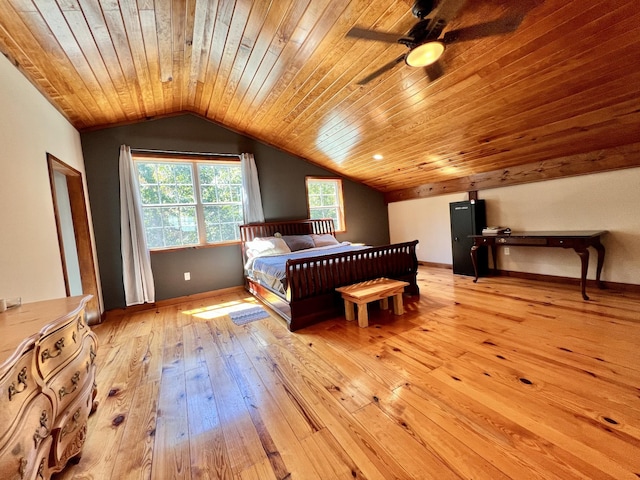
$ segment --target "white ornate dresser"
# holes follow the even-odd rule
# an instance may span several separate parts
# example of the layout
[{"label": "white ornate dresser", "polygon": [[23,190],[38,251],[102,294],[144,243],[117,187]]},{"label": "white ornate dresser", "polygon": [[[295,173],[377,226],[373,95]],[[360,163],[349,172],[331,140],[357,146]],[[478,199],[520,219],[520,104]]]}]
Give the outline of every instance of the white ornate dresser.
[{"label": "white ornate dresser", "polygon": [[0,314],[0,480],[24,480],[48,479],[54,473],[62,470],[71,458],[79,458],[86,435],[88,415],[94,410],[97,338],[85,321],[84,306],[91,296],[77,296],[66,298],[25,304]]}]

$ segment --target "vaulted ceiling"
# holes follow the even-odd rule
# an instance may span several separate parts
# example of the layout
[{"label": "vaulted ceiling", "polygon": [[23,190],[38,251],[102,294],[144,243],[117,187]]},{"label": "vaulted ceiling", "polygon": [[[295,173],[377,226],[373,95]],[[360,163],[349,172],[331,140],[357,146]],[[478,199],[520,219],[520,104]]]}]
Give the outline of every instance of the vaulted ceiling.
[{"label": "vaulted ceiling", "polygon": [[[189,111],[385,192],[389,201],[640,165],[640,5],[637,0],[442,0],[428,20],[450,4],[463,4],[441,32],[447,47],[435,70],[409,67],[399,58],[408,51],[407,45],[348,36],[352,27],[394,33],[390,38],[406,36],[418,19],[411,14],[412,0],[0,0],[0,49],[77,129],[85,130]],[[388,70],[362,85],[373,72],[386,65]]]}]

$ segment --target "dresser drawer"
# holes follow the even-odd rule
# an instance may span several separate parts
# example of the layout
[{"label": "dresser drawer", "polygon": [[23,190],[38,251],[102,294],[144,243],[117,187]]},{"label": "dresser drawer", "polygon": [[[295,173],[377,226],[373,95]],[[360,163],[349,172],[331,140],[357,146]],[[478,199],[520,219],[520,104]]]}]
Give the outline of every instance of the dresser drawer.
[{"label": "dresser drawer", "polygon": [[89,333],[83,337],[81,348],[76,357],[71,360],[65,368],[51,378],[50,382],[50,386],[53,391],[55,410],[59,415],[76,399],[87,384],[93,385],[95,376],[95,368],[94,363],[96,347],[96,342],[94,333]]},{"label": "dresser drawer", "polygon": [[496,244],[505,245],[512,245],[535,246],[546,246],[548,242],[547,238],[543,237],[532,237],[522,238],[517,236],[515,237],[498,237],[496,240]]},{"label": "dresser drawer", "polygon": [[52,459],[55,464],[64,465],[71,458],[80,453],[86,438],[87,426],[87,422],[93,402],[93,383],[84,386],[81,393],[65,412],[60,415],[56,427],[53,432],[53,442]]},{"label": "dresser drawer", "polygon": [[82,342],[82,338],[86,329],[78,328],[82,321],[77,315],[60,328],[47,334],[38,344],[36,348],[36,364],[39,371],[45,381],[72,357],[80,348]]},{"label": "dresser drawer", "polygon": [[16,355],[17,360],[12,366],[7,368],[1,375],[0,380],[0,445],[3,444],[4,437],[13,430],[21,411],[29,400],[37,393],[40,388],[35,379],[32,373],[34,362],[34,350],[32,345],[28,350]]},{"label": "dresser drawer", "polygon": [[39,394],[26,407],[24,413],[19,417],[20,427],[0,449],[0,478],[4,480],[24,479],[35,477],[44,457],[43,470],[46,466],[51,439],[50,434],[53,420],[53,407],[47,395]]}]

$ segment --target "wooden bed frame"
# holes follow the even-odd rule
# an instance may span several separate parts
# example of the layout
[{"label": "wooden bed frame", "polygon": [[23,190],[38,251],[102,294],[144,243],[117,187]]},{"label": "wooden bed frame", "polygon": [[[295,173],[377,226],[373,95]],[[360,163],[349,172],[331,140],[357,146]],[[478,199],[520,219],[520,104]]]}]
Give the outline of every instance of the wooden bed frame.
[{"label": "wooden bed frame", "polygon": [[[286,265],[287,293],[288,302],[270,290],[246,276],[246,287],[251,293],[271,307],[287,322],[289,329],[293,331],[329,318],[343,314],[343,303],[335,288],[367,280],[383,277],[406,281],[410,284],[405,289],[405,293],[418,296],[417,273],[416,241],[411,242],[374,247],[356,251],[302,259],[288,260]],[[240,225],[243,260],[246,264],[246,243],[257,237],[272,236],[277,233],[284,235],[327,234],[335,235],[332,219],[306,220],[271,222]]]}]

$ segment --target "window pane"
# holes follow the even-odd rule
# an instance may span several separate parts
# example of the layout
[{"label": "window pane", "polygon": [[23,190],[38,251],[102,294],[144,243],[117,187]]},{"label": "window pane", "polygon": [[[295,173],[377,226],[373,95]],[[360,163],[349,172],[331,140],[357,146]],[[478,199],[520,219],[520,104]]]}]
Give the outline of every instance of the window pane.
[{"label": "window pane", "polygon": [[191,165],[174,165],[175,183],[180,184],[192,185],[193,182],[192,177]]},{"label": "window pane", "polygon": [[337,205],[337,200],[335,196],[336,195],[322,195],[322,205],[325,206],[333,206]]},{"label": "window pane", "polygon": [[309,195],[309,204],[310,208],[318,207],[322,205],[321,196],[317,195]]},{"label": "window pane", "polygon": [[139,181],[141,185],[148,184],[156,184],[155,167],[153,164],[138,163],[137,165],[138,169]]},{"label": "window pane", "polygon": [[165,204],[171,204],[178,203],[177,199],[173,185],[166,185],[164,184],[159,186],[160,203]]},{"label": "window pane", "polygon": [[162,216],[159,208],[148,207],[150,208],[143,208],[143,212],[144,222],[146,228],[162,228]]},{"label": "window pane", "polygon": [[156,185],[150,185],[146,186],[142,184],[140,188],[141,200],[143,205],[152,204],[159,204],[159,194],[158,189]]},{"label": "window pane", "polygon": [[201,188],[201,199],[203,203],[215,203],[216,199],[216,189],[214,186],[206,185],[202,185]]}]

